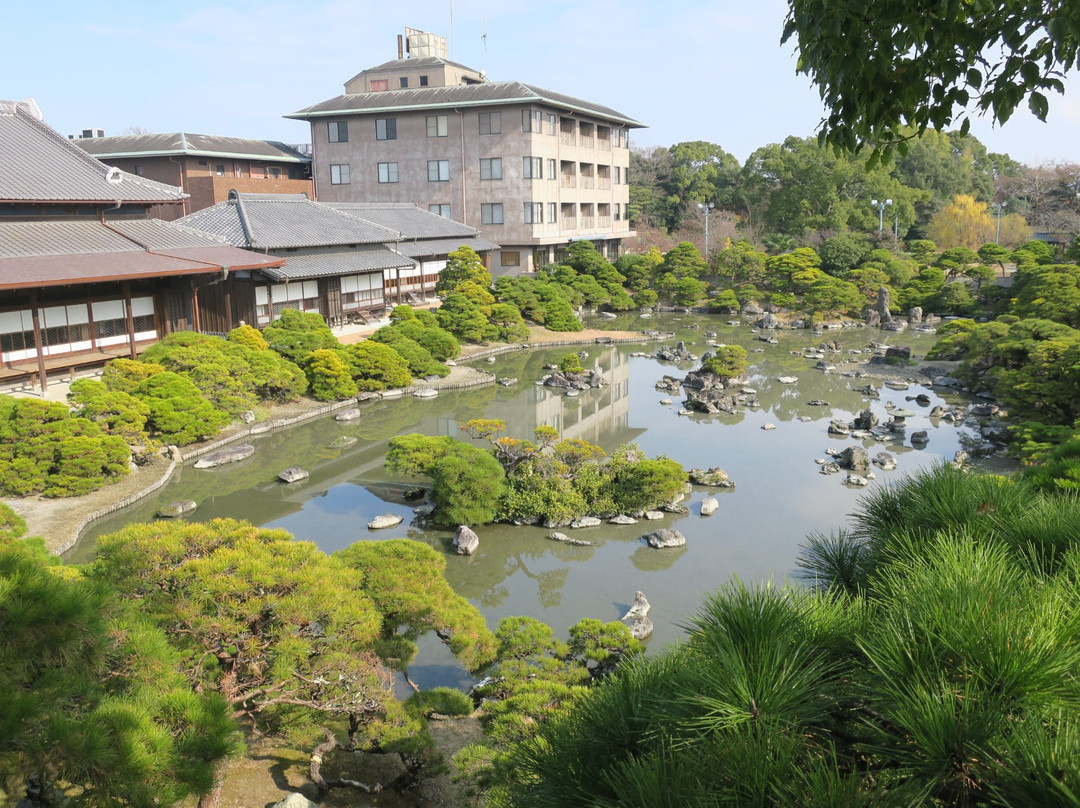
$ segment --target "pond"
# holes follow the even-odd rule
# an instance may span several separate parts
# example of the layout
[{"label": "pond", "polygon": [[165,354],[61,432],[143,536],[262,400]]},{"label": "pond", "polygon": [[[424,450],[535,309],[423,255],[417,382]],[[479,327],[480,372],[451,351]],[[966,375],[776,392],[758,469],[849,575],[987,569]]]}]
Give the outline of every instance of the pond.
[{"label": "pond", "polygon": [[[135,521],[150,520],[163,504],[183,498],[197,501],[196,520],[229,516],[287,530],[331,553],[353,542],[405,537],[426,542],[447,553],[447,580],[483,612],[493,628],[503,616],[526,615],[541,619],[561,632],[581,618],[619,619],[640,589],[650,599],[655,632],[649,643],[655,647],[681,637],[683,623],[698,610],[704,596],[730,580],[782,582],[795,571],[797,555],[808,533],[836,531],[866,490],[843,485],[845,474],[823,475],[814,460],[825,458],[827,449],[862,443],[872,456],[883,449],[896,457],[899,468],[888,473],[875,468],[871,488],[943,460],[977,443],[977,426],[929,419],[932,406],[965,403],[963,395],[914,384],[908,390],[889,389],[880,377],[857,379],[842,375],[869,359],[863,352],[873,340],[908,346],[920,357],[935,343],[934,335],[886,333],[862,328],[828,331],[821,337],[806,331],[776,331],[776,344],[766,343],[746,325],[732,326],[716,316],[668,315],[646,320],[628,314],[608,324],[615,328],[672,330],[676,335],[667,342],[512,351],[484,367],[519,380],[517,385],[441,393],[437,398],[387,400],[362,405],[363,417],[346,424],[326,418],[257,438],[255,456],[234,466],[208,470],[184,467],[155,495],[92,526],[68,558],[76,562],[91,557],[95,538]],[[511,437],[530,438],[538,425],[553,425],[563,437],[587,440],[609,450],[635,442],[650,456],[665,454],[688,468],[721,466],[737,484],[733,490],[696,488],[687,501],[690,514],[666,514],[664,521],[563,531],[596,544],[590,548],[549,542],[545,528],[493,525],[477,528],[481,547],[472,558],[452,554],[451,532],[418,525],[402,496],[405,486],[382,468],[388,439],[400,433],[417,432],[466,438],[456,426],[472,418],[502,418]],[[750,382],[760,406],[734,415],[679,415],[681,396],[656,392],[654,385],[665,373],[681,377],[695,365],[632,355],[684,340],[695,355],[707,351],[706,330],[722,343],[741,344],[750,352]],[[884,422],[889,403],[916,411],[905,432],[928,430],[929,443],[918,449],[901,433],[885,444],[827,435],[830,419],[849,421],[867,406]],[[546,365],[582,348],[589,353],[584,366],[600,365],[609,384],[572,398],[535,385]],[[468,679],[436,639],[425,640],[410,674],[423,687],[462,684]],[[646,547],[639,537],[659,526],[678,528],[688,539],[684,548],[659,550]],[[840,352],[826,354],[838,372],[823,373],[801,352],[826,341],[839,343]],[[365,524],[381,513],[400,513],[406,520],[395,528],[370,533]],[[277,472],[295,464],[311,471],[308,480],[288,485],[275,481]],[[711,517],[700,516],[700,501],[712,492],[721,504]],[[881,397],[874,401],[851,389],[871,382]],[[330,442],[346,434],[358,441],[345,449],[329,449]],[[1004,459],[984,456],[977,463],[1002,469]],[[918,394],[929,396],[929,407],[908,400]],[[797,376],[796,384],[779,383],[779,376]]]}]

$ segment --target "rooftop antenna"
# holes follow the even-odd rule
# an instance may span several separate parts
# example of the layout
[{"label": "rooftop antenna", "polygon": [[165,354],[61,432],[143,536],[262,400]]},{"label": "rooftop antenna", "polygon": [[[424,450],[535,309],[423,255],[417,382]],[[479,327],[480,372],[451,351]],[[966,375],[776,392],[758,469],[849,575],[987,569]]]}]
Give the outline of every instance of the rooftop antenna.
[{"label": "rooftop antenna", "polygon": [[450,22],[450,60],[455,61],[454,52],[454,34],[453,11],[453,0],[449,0]]},{"label": "rooftop antenna", "polygon": [[487,43],[486,18],[482,23],[483,32],[481,38],[483,42],[483,66],[482,75],[485,79],[487,76]]}]

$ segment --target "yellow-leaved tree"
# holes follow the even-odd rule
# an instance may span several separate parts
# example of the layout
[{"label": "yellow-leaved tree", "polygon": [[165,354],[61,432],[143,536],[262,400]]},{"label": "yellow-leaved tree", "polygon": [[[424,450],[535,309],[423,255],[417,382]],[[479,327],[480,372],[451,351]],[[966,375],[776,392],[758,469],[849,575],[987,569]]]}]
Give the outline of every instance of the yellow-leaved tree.
[{"label": "yellow-leaved tree", "polygon": [[976,250],[984,244],[994,240],[995,232],[995,223],[986,204],[975,200],[971,195],[957,195],[932,217],[928,230],[928,237],[942,249],[961,247]]}]

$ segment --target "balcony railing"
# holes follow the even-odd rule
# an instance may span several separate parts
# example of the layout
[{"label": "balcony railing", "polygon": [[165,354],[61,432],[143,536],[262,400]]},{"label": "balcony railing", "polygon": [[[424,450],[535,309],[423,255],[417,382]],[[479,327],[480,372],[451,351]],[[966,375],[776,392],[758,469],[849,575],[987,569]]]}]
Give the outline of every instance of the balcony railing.
[{"label": "balcony railing", "polygon": [[603,190],[611,190],[611,177],[598,177],[598,189]]},{"label": "balcony railing", "polygon": [[595,178],[591,176],[581,176],[581,182],[580,187],[583,189],[594,189],[596,185]]},{"label": "balcony railing", "polygon": [[577,179],[575,175],[563,175],[561,178],[560,186],[564,188],[577,188]]},{"label": "balcony railing", "polygon": [[576,146],[576,137],[574,132],[560,132],[560,141],[562,145],[572,146]]},{"label": "balcony railing", "polygon": [[605,151],[611,151],[611,143],[610,139],[604,138],[597,138],[597,149]]},{"label": "balcony railing", "polygon": [[581,216],[580,223],[581,229],[590,229],[595,226],[594,221],[595,223],[594,217],[590,216]]},{"label": "balcony railing", "polygon": [[588,148],[590,149],[594,147],[594,137],[582,136],[580,139],[580,146],[584,148]]},{"label": "balcony railing", "polygon": [[564,215],[561,220],[561,225],[563,230],[573,230],[577,229],[577,218],[573,216],[566,216]]},{"label": "balcony railing", "polygon": [[597,222],[598,226],[602,228],[606,228],[610,227],[611,223],[611,217],[606,215],[602,215],[597,217]]}]

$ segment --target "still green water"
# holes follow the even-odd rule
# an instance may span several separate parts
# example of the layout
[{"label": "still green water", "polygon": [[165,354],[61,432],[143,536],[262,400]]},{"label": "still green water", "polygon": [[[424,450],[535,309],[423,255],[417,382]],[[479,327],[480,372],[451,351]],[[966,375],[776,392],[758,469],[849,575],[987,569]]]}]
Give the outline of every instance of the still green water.
[{"label": "still green water", "polygon": [[[205,470],[184,467],[154,496],[90,527],[68,559],[76,562],[91,557],[95,538],[132,522],[151,520],[163,503],[192,498],[200,505],[191,520],[232,517],[285,529],[331,553],[354,542],[405,537],[423,541],[447,553],[447,580],[485,614],[491,627],[510,614],[535,616],[562,632],[582,617],[618,620],[640,589],[652,603],[653,647],[680,638],[684,621],[699,608],[702,597],[730,580],[783,582],[793,572],[801,544],[812,531],[830,533],[842,525],[864,491],[843,485],[844,474],[822,475],[816,462],[830,446],[841,450],[853,440],[826,435],[830,419],[849,421],[867,405],[884,422],[886,401],[916,411],[905,433],[928,430],[929,445],[918,450],[900,436],[888,444],[864,442],[871,456],[885,449],[898,459],[897,471],[875,470],[871,489],[974,446],[977,425],[929,421],[931,407],[965,402],[964,396],[914,384],[906,392],[885,388],[882,377],[858,379],[841,376],[869,358],[847,353],[880,342],[909,346],[920,357],[935,343],[934,335],[885,333],[869,329],[830,331],[819,337],[805,331],[775,332],[776,346],[760,341],[747,325],[734,327],[717,317],[677,315],[643,319],[630,315],[603,324],[615,328],[672,330],[677,336],[663,342],[514,351],[483,367],[519,379],[518,385],[442,393],[436,398],[390,400],[363,405],[361,419],[344,424],[325,418],[255,439],[256,455],[234,466]],[[651,456],[665,454],[688,468],[721,466],[737,484],[735,490],[694,489],[688,515],[666,514],[664,521],[563,531],[594,542],[596,547],[573,547],[549,541],[543,528],[493,525],[477,528],[481,547],[472,558],[454,555],[449,531],[419,527],[383,464],[387,440],[407,431],[461,437],[457,425],[473,418],[502,418],[511,437],[530,438],[537,425],[552,425],[565,437],[595,442],[609,451],[633,441]],[[750,352],[750,382],[761,408],[729,416],[679,416],[681,396],[656,392],[654,385],[665,373],[681,377],[694,366],[632,356],[682,339],[697,356],[707,350],[705,331],[716,331],[718,342],[742,344]],[[571,398],[534,384],[563,354],[584,349],[590,354],[583,364],[603,368],[609,385]],[[468,679],[436,639],[425,640],[410,674],[422,686],[462,684]],[[639,538],[659,526],[678,528],[688,539],[685,548],[654,550]],[[825,374],[799,352],[827,341],[839,341],[843,352],[825,354],[838,372]],[[275,481],[278,471],[294,465],[310,470],[310,479],[289,486]],[[384,512],[406,517],[397,528],[368,532],[367,521]],[[721,505],[711,517],[699,516],[700,501],[713,492]],[[850,388],[871,382],[881,391],[875,402]],[[347,449],[329,449],[328,444],[343,434],[359,439]],[[932,399],[929,408],[905,400],[922,392]],[[1002,469],[1004,461],[990,456],[975,463]],[[777,376],[798,376],[797,384],[779,384]],[[828,406],[809,406],[811,400],[827,400]]]}]

